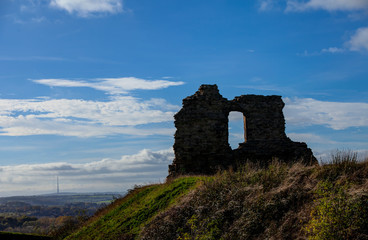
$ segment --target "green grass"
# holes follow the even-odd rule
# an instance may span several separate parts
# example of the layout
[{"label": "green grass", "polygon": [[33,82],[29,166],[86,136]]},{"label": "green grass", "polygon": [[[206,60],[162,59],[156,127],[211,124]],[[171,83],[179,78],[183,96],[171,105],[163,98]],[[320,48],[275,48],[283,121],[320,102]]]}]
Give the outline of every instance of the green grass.
[{"label": "green grass", "polygon": [[157,214],[165,209],[169,206],[177,201],[179,197],[185,194],[197,184],[203,177],[183,177],[164,184],[159,184],[136,188],[127,196],[111,206],[110,207],[106,214],[101,213],[101,216],[97,216],[91,220],[84,226],[66,239],[79,239],[92,239],[96,240],[101,239],[134,239],[139,233],[141,228]]}]

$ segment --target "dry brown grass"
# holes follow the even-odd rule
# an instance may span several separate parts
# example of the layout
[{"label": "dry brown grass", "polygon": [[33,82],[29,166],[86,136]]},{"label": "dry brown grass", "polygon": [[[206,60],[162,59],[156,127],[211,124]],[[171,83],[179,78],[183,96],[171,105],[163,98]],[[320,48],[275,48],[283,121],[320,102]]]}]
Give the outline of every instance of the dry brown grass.
[{"label": "dry brown grass", "polygon": [[[153,240],[224,239],[327,239],[317,232],[309,231],[314,225],[321,230],[321,222],[325,210],[322,205],[326,203],[338,207],[342,206],[345,217],[333,216],[342,226],[323,225],[325,232],[330,233],[336,229],[347,236],[358,236],[363,238],[368,230],[368,159],[361,162],[357,161],[356,154],[351,152],[338,152],[329,163],[312,166],[306,166],[301,163],[290,165],[274,161],[266,169],[251,163],[239,167],[237,171],[230,170],[219,172],[214,176],[191,176],[200,184],[170,207],[160,212],[146,223],[137,236],[138,239]],[[130,194],[99,211],[90,222],[107,214],[127,201],[138,192],[150,186],[146,186],[131,190]],[[351,228],[347,227],[343,219],[353,219]],[[334,192],[334,187],[343,189],[339,193]],[[165,183],[168,187],[175,180],[170,180]],[[321,190],[321,186],[333,186],[326,189]],[[334,201],[334,196],[338,197],[339,201]]]},{"label": "dry brown grass", "polygon": [[312,213],[318,204],[319,195],[316,193],[319,183],[325,181],[331,181],[337,184],[351,183],[348,198],[355,198],[368,194],[368,161],[362,162],[356,161],[356,155],[351,153],[341,153],[334,156],[332,163],[313,166],[306,166],[301,163],[296,163],[290,166],[279,162],[273,162],[267,169],[261,168],[253,164],[247,164],[236,172],[231,170],[219,173],[184,198],[181,203],[160,214],[144,228],[140,235],[141,239],[257,239],[306,239],[312,236],[304,229],[310,222]]}]

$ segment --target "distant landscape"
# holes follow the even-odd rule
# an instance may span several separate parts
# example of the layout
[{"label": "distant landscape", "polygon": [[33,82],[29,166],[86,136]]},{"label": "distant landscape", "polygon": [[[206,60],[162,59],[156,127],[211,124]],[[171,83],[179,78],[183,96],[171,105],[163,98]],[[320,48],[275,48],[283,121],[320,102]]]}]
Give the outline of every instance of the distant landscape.
[{"label": "distant landscape", "polygon": [[27,233],[33,233],[46,234],[68,222],[76,222],[89,217],[95,213],[98,209],[109,204],[116,198],[121,197],[121,193],[92,193],[88,194],[68,193],[62,193],[58,194],[41,195],[29,196],[22,196],[4,197],[0,198],[0,231]]}]

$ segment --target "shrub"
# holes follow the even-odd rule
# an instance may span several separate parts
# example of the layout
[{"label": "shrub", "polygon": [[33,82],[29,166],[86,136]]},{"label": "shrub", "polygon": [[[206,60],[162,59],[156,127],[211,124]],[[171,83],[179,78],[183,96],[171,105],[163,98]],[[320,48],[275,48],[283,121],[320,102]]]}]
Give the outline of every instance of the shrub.
[{"label": "shrub", "polygon": [[318,170],[317,178],[325,180],[332,181],[337,180],[340,176],[347,175],[353,177],[356,172],[361,168],[361,166],[358,161],[357,153],[350,151],[343,151],[337,150],[331,154],[331,162],[322,162],[322,166]]},{"label": "shrub", "polygon": [[311,211],[310,220],[305,229],[310,239],[314,240],[331,239],[339,240],[348,239],[361,239],[363,235],[367,235],[368,213],[367,197],[354,198],[347,193],[347,191],[349,184],[340,185],[327,181],[323,181],[318,184],[316,192],[315,193],[317,197],[315,201],[315,208]]}]

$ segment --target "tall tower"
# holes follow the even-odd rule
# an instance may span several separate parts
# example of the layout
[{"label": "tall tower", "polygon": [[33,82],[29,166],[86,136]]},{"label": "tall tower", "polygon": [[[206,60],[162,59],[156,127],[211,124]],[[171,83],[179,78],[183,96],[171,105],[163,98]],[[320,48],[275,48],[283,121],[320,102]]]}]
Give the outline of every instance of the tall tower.
[{"label": "tall tower", "polygon": [[59,177],[57,175],[57,194],[59,194]]}]

